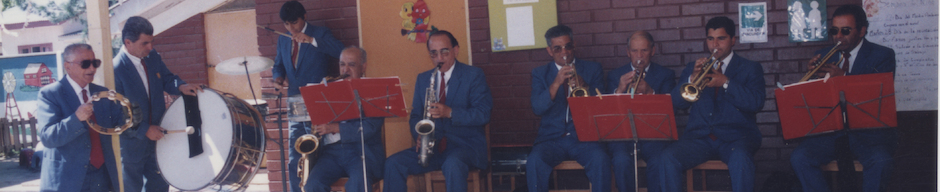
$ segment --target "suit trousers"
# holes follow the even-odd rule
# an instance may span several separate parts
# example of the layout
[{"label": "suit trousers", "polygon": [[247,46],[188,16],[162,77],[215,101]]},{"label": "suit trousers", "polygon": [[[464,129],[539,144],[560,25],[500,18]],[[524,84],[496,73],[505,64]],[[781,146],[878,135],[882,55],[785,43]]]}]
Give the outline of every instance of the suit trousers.
[{"label": "suit trousers", "polygon": [[[618,191],[623,192],[634,192],[636,188],[635,167],[635,163],[633,155],[633,151],[634,141],[618,141],[607,143],[609,153],[612,159],[613,175]],[[659,154],[670,142],[668,141],[639,141],[637,147],[639,151],[638,157],[648,161],[652,157]]]},{"label": "suit trousers", "polygon": [[384,191],[408,191],[406,183],[408,175],[415,175],[437,170],[442,170],[445,179],[446,191],[451,192],[465,192],[469,189],[467,181],[469,172],[471,159],[476,158],[472,156],[473,152],[469,149],[462,149],[453,145],[449,145],[447,149],[441,153],[431,155],[428,159],[428,166],[424,167],[418,164],[418,153],[414,147],[399,152],[391,156],[386,160],[384,176]]},{"label": "suit trousers", "polygon": [[527,159],[526,168],[526,178],[529,191],[534,192],[547,192],[549,187],[549,177],[555,166],[566,160],[573,159],[583,166],[590,181],[593,192],[606,192],[611,191],[611,159],[607,153],[606,147],[602,143],[596,142],[581,142],[572,134],[535,144],[530,154]]},{"label": "suit trousers", "polygon": [[123,164],[125,189],[126,192],[137,192],[141,191],[156,192],[165,192],[169,190],[169,185],[160,173],[155,154],[155,148],[152,146],[147,148],[147,156],[143,158],[140,162],[131,162],[126,159],[122,160]]},{"label": "suit trousers", "polygon": [[[111,182],[109,174],[107,169],[107,165],[103,165],[99,168],[96,168],[90,164],[86,166],[86,172],[82,186],[81,191],[86,192],[92,192],[111,191]],[[116,189],[112,191],[117,191]]]},{"label": "suit trousers", "polygon": [[[362,158],[356,153],[351,153],[342,150],[341,143],[334,143],[329,145],[323,146],[318,150],[319,156],[310,172],[310,176],[306,182],[305,191],[310,192],[329,192],[332,184],[342,177],[347,177],[349,178],[345,185],[345,190],[349,192],[357,192],[372,191],[365,188],[363,181],[363,169]],[[369,176],[368,180],[369,188],[376,179]],[[366,170],[369,171],[379,171],[377,170]]]},{"label": "suit trousers", "polygon": [[755,167],[753,160],[753,155],[760,146],[761,138],[748,138],[731,141],[714,140],[708,137],[693,139],[681,139],[670,144],[660,153],[647,161],[648,170],[647,175],[649,182],[649,192],[679,192],[682,188],[684,171],[707,161],[716,156],[728,165],[732,184],[732,190],[736,192],[747,192],[754,191]]},{"label": "suit trousers", "polygon": [[863,166],[863,192],[870,192],[885,191],[888,178],[892,170],[893,156],[897,144],[896,130],[862,130],[864,131],[842,132],[804,138],[796,149],[792,152],[790,161],[793,168],[800,180],[803,190],[807,192],[829,192],[829,188],[820,166],[828,163],[836,158],[835,145],[835,140],[840,137],[848,137],[850,150]]}]

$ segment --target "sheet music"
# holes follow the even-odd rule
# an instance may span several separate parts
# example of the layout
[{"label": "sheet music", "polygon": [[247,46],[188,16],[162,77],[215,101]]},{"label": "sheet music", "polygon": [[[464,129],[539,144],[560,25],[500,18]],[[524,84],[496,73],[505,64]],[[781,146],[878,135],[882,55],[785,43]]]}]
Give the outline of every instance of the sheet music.
[{"label": "sheet music", "polygon": [[863,5],[868,15],[870,23],[866,37],[869,41],[892,48],[896,53],[897,66],[895,78],[897,111],[937,110],[938,82],[937,72],[938,44],[938,2],[934,0],[927,1],[919,0],[894,0],[870,1],[866,0]]}]

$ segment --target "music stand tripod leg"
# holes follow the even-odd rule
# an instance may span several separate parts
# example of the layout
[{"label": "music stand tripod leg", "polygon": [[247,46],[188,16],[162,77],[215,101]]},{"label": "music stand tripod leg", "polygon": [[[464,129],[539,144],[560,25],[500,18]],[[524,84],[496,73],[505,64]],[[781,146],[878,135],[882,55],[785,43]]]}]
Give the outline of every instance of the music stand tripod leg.
[{"label": "music stand tripod leg", "polygon": [[638,142],[639,138],[637,134],[637,127],[636,129],[634,114],[632,113],[632,109],[631,109],[629,110],[628,111],[628,116],[633,138],[634,143],[633,144],[633,149],[634,171],[634,180],[635,191],[639,191],[638,182],[638,158],[637,160],[638,154]]}]

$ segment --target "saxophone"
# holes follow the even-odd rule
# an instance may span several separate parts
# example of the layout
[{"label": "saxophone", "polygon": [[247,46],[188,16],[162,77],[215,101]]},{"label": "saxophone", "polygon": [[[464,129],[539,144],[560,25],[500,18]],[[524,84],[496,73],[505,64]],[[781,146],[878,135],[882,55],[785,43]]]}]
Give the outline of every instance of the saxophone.
[{"label": "saxophone", "polygon": [[433,133],[435,129],[435,124],[431,117],[430,113],[427,111],[431,109],[431,104],[438,103],[438,98],[436,93],[438,93],[436,76],[438,76],[440,65],[434,68],[434,75],[429,85],[426,89],[424,108],[424,117],[421,121],[417,122],[414,128],[417,133],[418,133],[420,140],[417,146],[419,160],[419,164],[425,167],[428,165],[428,159],[433,153],[433,148],[435,144]]}]

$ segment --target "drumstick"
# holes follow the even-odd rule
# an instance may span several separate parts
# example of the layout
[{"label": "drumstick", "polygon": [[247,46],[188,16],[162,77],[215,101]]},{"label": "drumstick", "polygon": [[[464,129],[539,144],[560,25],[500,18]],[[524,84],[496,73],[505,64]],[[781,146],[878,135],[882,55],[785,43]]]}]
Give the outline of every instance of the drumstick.
[{"label": "drumstick", "polygon": [[186,130],[164,130],[163,132],[164,134],[177,133],[182,133],[193,134],[194,132],[194,128],[191,126],[189,126],[184,129]]},{"label": "drumstick", "polygon": [[[264,29],[275,33],[286,37],[292,38],[294,37],[290,35],[282,32],[277,31],[273,29],[259,25],[256,26],[259,28]],[[301,42],[304,43],[312,43],[310,42]]]}]

